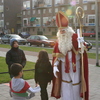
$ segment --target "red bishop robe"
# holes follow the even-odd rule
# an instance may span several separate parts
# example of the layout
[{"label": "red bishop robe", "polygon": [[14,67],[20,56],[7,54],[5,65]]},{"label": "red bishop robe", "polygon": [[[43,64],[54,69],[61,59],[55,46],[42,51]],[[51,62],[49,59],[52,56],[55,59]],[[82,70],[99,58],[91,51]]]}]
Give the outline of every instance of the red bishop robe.
[{"label": "red bishop robe", "polygon": [[[60,95],[61,91],[61,79],[62,81],[61,77],[62,79],[61,72],[61,60],[58,66],[59,72],[57,72],[58,79],[57,77],[56,79],[54,76],[53,80],[53,84],[51,96],[57,98],[57,99],[61,97],[61,93]],[[89,92],[88,77],[88,59],[87,55],[86,50],[84,50],[83,57],[83,64],[84,70],[83,74],[84,72],[84,77],[86,84],[86,92],[84,93],[85,95],[85,100],[89,100]],[[79,49],[78,49],[77,34],[73,34],[72,38],[73,50],[75,54],[77,54]],[[62,55],[58,48],[58,44],[57,42],[54,48],[53,55],[53,61],[52,66],[54,63],[54,61],[58,58],[56,57],[61,57]],[[83,97],[83,93],[81,91],[80,96]],[[81,63],[82,63],[81,59],[80,62]]]}]

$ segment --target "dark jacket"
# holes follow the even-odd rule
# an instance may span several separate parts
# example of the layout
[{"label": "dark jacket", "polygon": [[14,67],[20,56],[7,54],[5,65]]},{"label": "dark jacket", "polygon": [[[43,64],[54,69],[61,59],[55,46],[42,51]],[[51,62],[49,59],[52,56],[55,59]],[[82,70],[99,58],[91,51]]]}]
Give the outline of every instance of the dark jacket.
[{"label": "dark jacket", "polygon": [[39,82],[46,83],[44,82],[48,83],[46,82],[51,82],[51,81],[53,77],[53,70],[50,62],[46,62],[48,63],[36,63],[35,66],[35,82],[37,83],[41,83]]},{"label": "dark jacket", "polygon": [[23,67],[23,69],[26,63],[26,58],[24,53],[23,50],[19,49],[17,49],[11,48],[6,54],[6,63],[8,66],[9,72],[10,74],[10,66],[14,63],[18,63],[22,65]]}]

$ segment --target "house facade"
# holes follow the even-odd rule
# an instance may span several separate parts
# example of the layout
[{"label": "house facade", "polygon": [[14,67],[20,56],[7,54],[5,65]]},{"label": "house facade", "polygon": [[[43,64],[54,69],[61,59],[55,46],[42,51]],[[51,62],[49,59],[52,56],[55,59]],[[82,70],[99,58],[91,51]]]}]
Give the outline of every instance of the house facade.
[{"label": "house facade", "polygon": [[[23,7],[22,12],[22,29],[23,31],[27,31],[32,34],[38,34],[51,35],[55,35],[58,29],[55,23],[55,16],[58,11],[62,11],[66,13],[69,20],[69,26],[73,27],[74,31],[75,30],[80,27],[79,26],[79,25],[77,17],[75,13],[76,8],[79,6],[81,6],[83,8],[85,16],[84,17],[82,21],[83,27],[83,32],[95,32],[95,0],[23,0],[22,7]],[[98,20],[100,16],[99,4],[100,6],[100,0],[98,0]],[[99,26],[100,27],[100,21],[99,22],[98,28]],[[100,29],[99,27],[99,31],[100,31]]]},{"label": "house facade", "polygon": [[[59,11],[63,11],[67,16],[69,20],[69,26],[74,27],[72,28],[76,31],[77,28],[79,28],[79,23],[76,14],[76,8],[80,6],[83,8],[84,12],[84,18],[82,19],[83,31],[84,32],[95,32],[95,17],[96,19],[95,12],[95,0],[0,0],[0,31],[6,31],[9,33],[20,33],[21,31],[25,31],[30,33],[31,34],[35,34],[52,35],[56,35],[58,29],[55,22],[55,17],[57,12]],[[100,19],[99,21],[100,15],[100,0],[97,0],[98,4],[98,30],[100,33]]]},{"label": "house facade", "polygon": [[21,10],[21,6],[22,2],[21,0],[0,0],[0,32],[3,31],[6,33],[12,33],[16,34],[19,28],[20,30],[21,26],[21,24],[22,23],[18,23],[19,20],[21,22],[21,16],[17,15],[20,14]]}]

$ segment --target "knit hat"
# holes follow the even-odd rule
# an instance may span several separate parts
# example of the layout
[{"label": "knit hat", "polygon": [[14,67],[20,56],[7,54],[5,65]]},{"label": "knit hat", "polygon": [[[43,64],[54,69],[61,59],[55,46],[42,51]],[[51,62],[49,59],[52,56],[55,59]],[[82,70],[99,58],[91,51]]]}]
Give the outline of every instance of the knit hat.
[{"label": "knit hat", "polygon": [[13,39],[10,40],[10,44],[12,47],[15,41],[18,42],[17,40],[13,38]]}]

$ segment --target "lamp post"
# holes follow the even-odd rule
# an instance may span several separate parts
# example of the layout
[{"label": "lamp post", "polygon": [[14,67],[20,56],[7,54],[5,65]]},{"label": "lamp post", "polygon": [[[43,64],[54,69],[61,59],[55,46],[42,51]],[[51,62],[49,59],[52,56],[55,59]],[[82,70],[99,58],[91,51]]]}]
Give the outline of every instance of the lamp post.
[{"label": "lamp post", "polygon": [[99,66],[98,53],[98,7],[97,0],[95,0],[95,23],[96,35],[96,66]]}]

